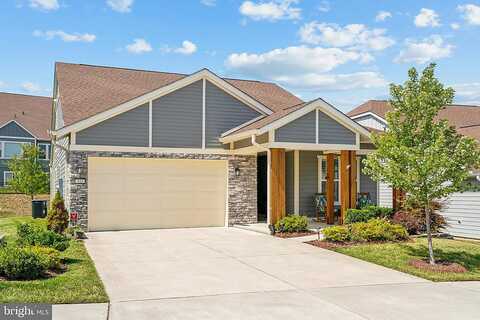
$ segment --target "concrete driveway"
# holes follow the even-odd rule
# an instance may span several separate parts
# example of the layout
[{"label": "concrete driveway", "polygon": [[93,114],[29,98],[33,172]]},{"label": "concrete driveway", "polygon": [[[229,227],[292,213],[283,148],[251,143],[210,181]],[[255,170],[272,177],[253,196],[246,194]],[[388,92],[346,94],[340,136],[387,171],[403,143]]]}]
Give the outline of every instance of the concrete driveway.
[{"label": "concrete driveway", "polygon": [[354,319],[478,319],[478,306],[480,302],[480,289],[448,284],[436,284],[405,274],[292,240],[274,238],[266,235],[233,228],[198,228],[90,233],[86,245],[111,299],[109,320],[126,319],[288,319]]}]

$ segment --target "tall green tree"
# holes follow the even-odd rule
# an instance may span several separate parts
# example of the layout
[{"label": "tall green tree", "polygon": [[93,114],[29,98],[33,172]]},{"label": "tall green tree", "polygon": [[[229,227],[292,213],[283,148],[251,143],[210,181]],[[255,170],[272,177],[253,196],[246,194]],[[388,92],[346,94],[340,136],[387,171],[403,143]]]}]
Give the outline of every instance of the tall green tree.
[{"label": "tall green tree", "polygon": [[373,135],[373,142],[377,149],[364,160],[365,165],[364,172],[372,176],[375,180],[385,182],[396,188],[403,190],[407,193],[407,201],[421,204],[425,211],[428,240],[429,260],[431,264],[435,264],[431,227],[431,215],[432,201],[440,199],[460,190],[461,184],[470,174],[470,170],[480,165],[480,153],[477,142],[471,138],[459,135],[454,128],[449,125],[447,121],[438,118],[438,113],[448,104],[452,103],[454,96],[454,89],[445,87],[435,76],[435,64],[431,64],[422,71],[421,77],[414,67],[408,71],[408,80],[402,85],[391,84],[390,89],[390,103],[392,110],[388,112],[386,117],[388,129],[385,133]]},{"label": "tall green tree", "polygon": [[8,162],[9,169],[13,174],[13,178],[10,180],[9,185],[15,191],[25,194],[30,195],[32,200],[35,195],[48,192],[49,186],[49,175],[44,169],[42,164],[39,160],[40,151],[34,144],[22,144],[22,153],[20,156],[16,156]]}]

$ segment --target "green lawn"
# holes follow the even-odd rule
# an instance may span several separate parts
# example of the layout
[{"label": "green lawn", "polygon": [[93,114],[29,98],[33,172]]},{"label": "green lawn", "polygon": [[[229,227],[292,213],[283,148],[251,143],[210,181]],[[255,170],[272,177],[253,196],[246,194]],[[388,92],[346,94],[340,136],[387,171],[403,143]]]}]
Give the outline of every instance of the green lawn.
[{"label": "green lawn", "polygon": [[427,242],[425,238],[416,238],[411,242],[395,243],[373,244],[366,244],[335,248],[334,251],[390,268],[417,276],[434,281],[453,281],[480,280],[480,243],[459,240],[439,239],[434,239],[434,248],[436,259],[445,260],[458,263],[464,266],[469,271],[465,273],[437,273],[418,269],[413,267],[408,264],[411,259],[421,259],[428,256]]},{"label": "green lawn", "polygon": [[[82,241],[72,241],[70,247],[62,254],[66,259],[66,263],[68,267],[66,272],[53,278],[30,281],[0,281],[0,303],[15,302],[25,302],[48,303],[60,304],[71,303],[83,303],[108,302],[108,298],[103,285],[89,256]],[[6,218],[0,218],[0,233],[7,234],[7,241],[14,241],[16,236],[16,224],[20,222],[31,221],[31,217],[14,216]],[[36,223],[43,223],[45,222],[37,218]]]}]

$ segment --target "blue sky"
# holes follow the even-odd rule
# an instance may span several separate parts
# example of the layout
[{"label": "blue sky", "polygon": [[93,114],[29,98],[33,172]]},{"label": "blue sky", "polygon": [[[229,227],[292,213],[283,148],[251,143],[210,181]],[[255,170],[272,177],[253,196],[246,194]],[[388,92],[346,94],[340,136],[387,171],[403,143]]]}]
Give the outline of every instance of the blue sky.
[{"label": "blue sky", "polygon": [[4,91],[44,95],[51,95],[54,61],[115,66],[164,71],[191,73],[205,67],[222,76],[273,81],[290,90],[306,101],[321,96],[345,112],[368,99],[388,98],[388,84],[403,82],[409,67],[422,68],[432,60],[438,63],[438,75],[445,84],[453,86],[457,91],[456,101],[460,103],[480,104],[480,69],[478,59],[480,48],[480,2],[471,0],[459,1],[386,1],[258,0],[184,0],[180,1],[114,0],[5,0],[0,3],[0,27],[3,43],[0,53],[0,90]]}]

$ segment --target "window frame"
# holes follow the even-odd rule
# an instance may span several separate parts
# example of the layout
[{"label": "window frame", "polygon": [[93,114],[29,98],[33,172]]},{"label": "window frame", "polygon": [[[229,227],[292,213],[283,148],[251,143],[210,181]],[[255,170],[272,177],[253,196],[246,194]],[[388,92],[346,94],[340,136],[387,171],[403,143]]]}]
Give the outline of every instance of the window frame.
[{"label": "window frame", "polygon": [[37,159],[42,160],[50,160],[50,144],[48,143],[37,143],[37,147],[40,152],[40,145],[44,145],[46,147],[45,158],[40,158],[40,157]]},{"label": "window frame", "polygon": [[3,174],[3,187],[8,187],[6,176],[7,174],[11,174],[12,177],[9,179],[13,179],[14,174],[13,171],[4,171]]},{"label": "window frame", "polygon": [[5,141],[1,141],[1,155],[0,159],[13,159],[13,157],[6,157],[5,154],[5,145],[6,143],[19,144],[23,145],[24,144],[32,144],[32,142],[22,141],[15,141],[7,140]]}]

